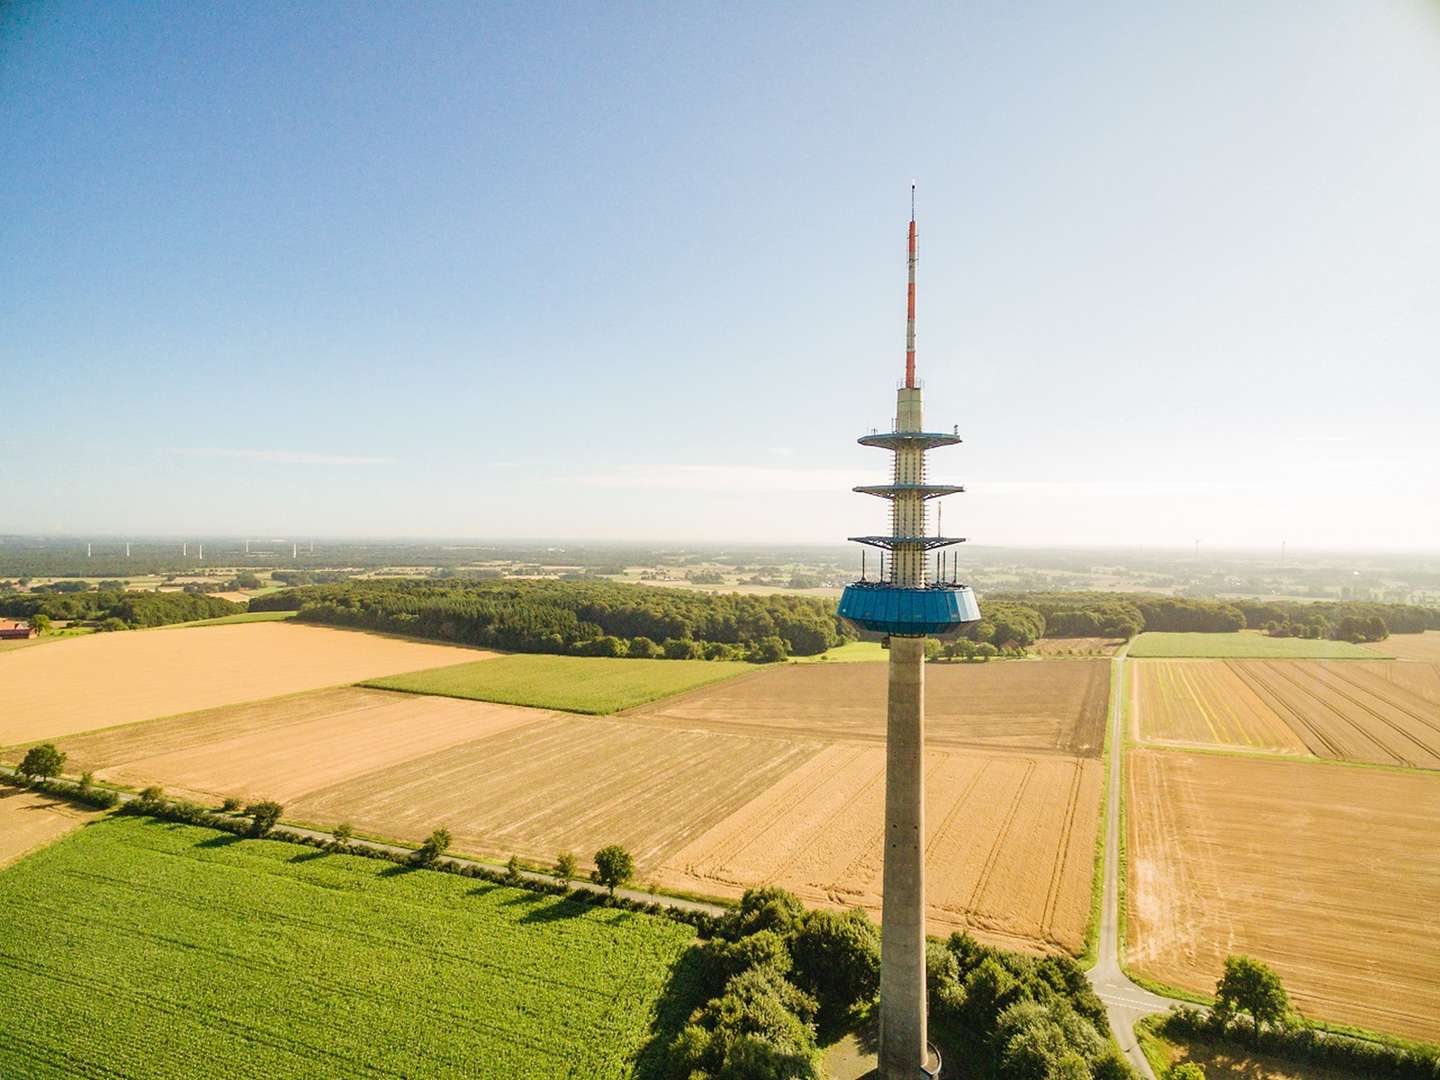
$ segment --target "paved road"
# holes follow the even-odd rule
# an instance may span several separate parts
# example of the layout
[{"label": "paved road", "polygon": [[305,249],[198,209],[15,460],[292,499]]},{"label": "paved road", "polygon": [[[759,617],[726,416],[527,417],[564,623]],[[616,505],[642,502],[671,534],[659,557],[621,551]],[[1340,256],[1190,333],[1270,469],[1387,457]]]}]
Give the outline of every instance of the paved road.
[{"label": "paved road", "polygon": [[1122,647],[1113,661],[1112,677],[1115,686],[1110,721],[1110,748],[1104,866],[1104,885],[1097,965],[1088,973],[1092,986],[1107,1008],[1114,1036],[1129,1061],[1145,1080],[1157,1080],[1135,1038],[1133,1025],[1144,1016],[1166,1011],[1175,1002],[1145,990],[1127,978],[1120,966],[1118,929],[1120,916],[1118,894],[1121,763],[1125,738],[1122,681],[1126,677],[1125,658],[1126,647]]}]

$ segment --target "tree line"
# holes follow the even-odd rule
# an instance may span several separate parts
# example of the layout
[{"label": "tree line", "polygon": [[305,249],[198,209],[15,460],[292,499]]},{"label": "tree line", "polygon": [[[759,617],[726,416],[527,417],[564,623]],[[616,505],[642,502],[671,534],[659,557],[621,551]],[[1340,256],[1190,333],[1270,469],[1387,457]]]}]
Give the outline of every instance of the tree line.
[{"label": "tree line", "polygon": [[691,659],[782,659],[788,655],[816,655],[847,640],[836,616],[832,602],[797,596],[719,594],[602,582],[372,579],[300,587],[253,599],[249,610],[294,610],[300,621],[384,631],[479,646],[525,652]]},{"label": "tree line", "polygon": [[78,622],[112,630],[159,626],[236,614],[245,611],[245,606],[216,597],[184,592],[102,591],[92,592],[65,592],[0,594],[0,615],[30,620],[32,625],[45,626],[40,620]]}]

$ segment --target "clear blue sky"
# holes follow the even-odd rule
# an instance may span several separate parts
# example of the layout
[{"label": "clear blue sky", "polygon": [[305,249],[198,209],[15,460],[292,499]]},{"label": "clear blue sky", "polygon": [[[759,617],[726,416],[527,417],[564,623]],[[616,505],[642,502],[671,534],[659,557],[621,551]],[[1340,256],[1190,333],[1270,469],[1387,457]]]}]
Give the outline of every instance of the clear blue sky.
[{"label": "clear blue sky", "polygon": [[889,5],[677,6],[22,3],[0,6],[0,531],[824,540],[883,527],[883,504],[846,490],[883,472],[885,455],[853,444],[861,431],[888,423],[903,355],[904,234],[910,178],[918,179],[921,241],[919,359],[933,426],[959,424],[967,445],[935,456],[931,472],[972,486],[946,503],[946,529],[988,544],[1139,544],[1440,548],[1440,3],[1348,2]]}]

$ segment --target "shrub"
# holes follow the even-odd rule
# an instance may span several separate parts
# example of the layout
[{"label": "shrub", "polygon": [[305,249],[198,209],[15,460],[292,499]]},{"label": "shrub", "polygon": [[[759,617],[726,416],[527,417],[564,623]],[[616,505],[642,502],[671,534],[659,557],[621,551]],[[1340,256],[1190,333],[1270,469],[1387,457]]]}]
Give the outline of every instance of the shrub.
[{"label": "shrub", "polygon": [[854,1006],[872,1001],[879,988],[880,962],[880,936],[877,928],[861,908],[843,912],[820,910],[810,912],[791,942],[796,984],[816,997],[827,1020],[840,1018]]},{"label": "shrub", "polygon": [[271,800],[262,800],[246,807],[245,814],[251,818],[250,835],[257,838],[262,838],[269,834],[277,823],[283,813],[283,806]]},{"label": "shrub", "polygon": [[1172,1067],[1168,1072],[1167,1080],[1206,1080],[1205,1072],[1201,1066],[1192,1062],[1181,1062]]},{"label": "shrub", "polygon": [[519,860],[517,855],[512,854],[507,862],[504,877],[505,883],[512,886],[518,885],[525,880],[522,874]]},{"label": "shrub", "polygon": [[30,778],[45,779],[59,775],[62,769],[67,756],[64,752],[59,751],[52,743],[45,743],[29,748],[18,767],[20,772]]},{"label": "shrub", "polygon": [[348,846],[353,838],[353,826],[348,822],[341,822],[335,826],[332,832],[332,840],[335,846],[343,848]]},{"label": "shrub", "polygon": [[222,812],[229,813],[234,813],[240,810],[242,806],[242,800],[237,797],[232,796],[224,798],[221,805]]},{"label": "shrub", "polygon": [[566,851],[560,853],[557,857],[553,870],[554,875],[560,884],[567,889],[577,873],[577,863],[576,856],[571,852]]},{"label": "shrub", "polygon": [[617,888],[622,886],[632,878],[634,871],[633,857],[620,845],[609,845],[599,850],[594,857],[595,869],[591,875],[591,880],[606,887],[610,896],[614,897]]},{"label": "shrub", "polygon": [[712,1077],[718,1080],[819,1080],[822,1074],[813,1021],[817,1008],[815,1000],[794,987],[775,968],[763,965],[749,968],[727,981],[722,994],[706,1003],[692,1015],[690,1024],[670,1043],[671,1074],[692,1079]]},{"label": "shrub", "polygon": [[428,836],[415,854],[409,857],[416,866],[434,866],[436,861],[443,855],[450,846],[450,830],[442,826]]}]

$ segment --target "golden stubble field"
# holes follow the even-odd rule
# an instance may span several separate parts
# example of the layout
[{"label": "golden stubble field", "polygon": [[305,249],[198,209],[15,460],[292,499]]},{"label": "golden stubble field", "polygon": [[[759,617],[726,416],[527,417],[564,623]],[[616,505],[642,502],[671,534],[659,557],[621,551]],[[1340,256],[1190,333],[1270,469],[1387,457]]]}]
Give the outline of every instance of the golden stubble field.
[{"label": "golden stubble field", "polygon": [[365,633],[276,622],[252,623],[91,635],[0,655],[0,745],[23,743],[209,707],[256,700],[368,678],[479,659],[489,654],[473,649],[422,643]]},{"label": "golden stubble field", "polygon": [[96,812],[83,810],[66,801],[38,792],[0,785],[0,869],[29,853],[52,842],[98,816]]},{"label": "golden stubble field", "polygon": [[[94,770],[99,777],[137,787],[157,782],[173,793],[214,803],[225,796],[278,798],[290,819],[328,827],[345,820],[364,833],[417,842],[443,824],[460,851],[549,863],[560,850],[574,850],[584,862],[605,843],[622,843],[636,856],[640,879],[717,895],[736,895],[747,886],[775,882],[821,904],[879,906],[883,790],[884,664],[781,667],[686,694],[683,713],[647,708],[622,717],[591,717],[457,699],[343,687],[217,708],[60,739],[71,771]],[[1099,760],[1060,751],[1091,723],[1103,662],[999,663],[973,677],[938,664],[942,694],[929,699],[952,738],[927,754],[927,840],[931,931],[967,928],[993,943],[1041,951],[1077,951],[1083,946],[1102,779]],[[741,724],[751,688],[774,682],[759,721]],[[962,731],[960,687],[977,688],[977,731]],[[1039,707],[1058,681],[1076,715]],[[818,718],[833,708],[842,721],[828,725],[786,720],[787,708]],[[878,672],[880,691],[850,674],[860,667]],[[961,740],[1012,743],[1018,750],[966,745]],[[1009,731],[1001,708],[1007,694],[1016,703]],[[851,699],[858,685],[874,700],[857,706]]]},{"label": "golden stubble field", "polygon": [[1229,745],[1369,763],[1440,769],[1440,665],[1402,661],[1208,660],[1146,660],[1134,662],[1134,719],[1142,739],[1183,744]]},{"label": "golden stubble field", "polygon": [[1248,953],[1274,966],[1299,1009],[1309,1016],[1422,1039],[1440,1039],[1440,775],[1267,759],[1140,749],[1127,753],[1128,964],[1145,975],[1192,990],[1211,991],[1228,953]]}]

